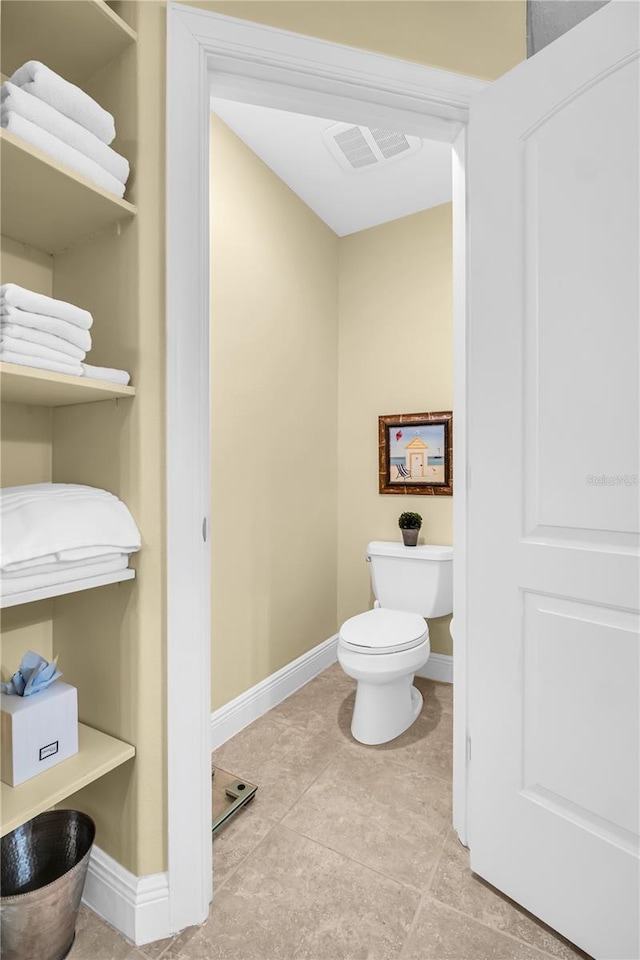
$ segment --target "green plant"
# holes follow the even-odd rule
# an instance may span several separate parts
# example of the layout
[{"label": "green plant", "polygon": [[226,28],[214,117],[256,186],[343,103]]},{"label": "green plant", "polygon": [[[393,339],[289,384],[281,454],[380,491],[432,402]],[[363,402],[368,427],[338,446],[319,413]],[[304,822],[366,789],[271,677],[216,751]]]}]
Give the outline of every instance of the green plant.
[{"label": "green plant", "polygon": [[399,516],[398,524],[401,529],[420,529],[422,525],[422,519],[421,515],[415,512],[404,512]]}]

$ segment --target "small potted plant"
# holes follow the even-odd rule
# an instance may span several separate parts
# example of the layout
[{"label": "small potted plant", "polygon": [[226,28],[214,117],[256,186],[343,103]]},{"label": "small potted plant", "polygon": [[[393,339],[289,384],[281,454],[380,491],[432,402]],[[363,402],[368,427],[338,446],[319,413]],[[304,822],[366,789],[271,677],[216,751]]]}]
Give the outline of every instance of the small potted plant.
[{"label": "small potted plant", "polygon": [[398,524],[402,532],[403,540],[405,546],[416,546],[420,529],[422,525],[422,519],[421,515],[415,512],[404,512],[399,516]]}]

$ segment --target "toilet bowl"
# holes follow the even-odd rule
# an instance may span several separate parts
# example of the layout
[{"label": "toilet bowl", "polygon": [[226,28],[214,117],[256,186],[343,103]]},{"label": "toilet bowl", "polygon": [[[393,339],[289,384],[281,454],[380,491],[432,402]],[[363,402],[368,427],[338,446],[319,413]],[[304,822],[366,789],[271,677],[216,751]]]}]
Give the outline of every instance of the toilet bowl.
[{"label": "toilet bowl", "polygon": [[358,615],[346,621],[340,629],[338,640],[338,660],[346,674],[358,682],[351,729],[355,740],[368,745],[384,743],[397,737],[410,727],[421,711],[423,703],[421,694],[413,685],[414,673],[426,663],[430,653],[429,632],[425,620],[417,614],[381,608],[377,608]]},{"label": "toilet bowl", "polygon": [[357,741],[369,745],[385,743],[399,736],[410,727],[422,710],[423,702],[421,694],[413,685],[414,674],[427,662],[430,653],[429,632],[425,618],[444,616],[452,611],[452,548],[442,546],[421,546],[409,548],[394,542],[374,541],[367,546],[367,559],[371,564],[372,585],[377,598],[375,608],[350,618],[340,627],[337,650],[338,660],[344,672],[358,682],[350,732]]}]

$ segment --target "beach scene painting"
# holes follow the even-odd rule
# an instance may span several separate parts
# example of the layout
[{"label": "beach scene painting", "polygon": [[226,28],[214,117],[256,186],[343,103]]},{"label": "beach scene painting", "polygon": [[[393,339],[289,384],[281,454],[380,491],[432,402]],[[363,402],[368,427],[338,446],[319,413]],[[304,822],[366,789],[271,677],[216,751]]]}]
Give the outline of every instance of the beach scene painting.
[{"label": "beach scene painting", "polygon": [[409,483],[443,484],[445,480],[445,452],[446,446],[445,427],[443,423],[421,426],[389,427],[390,483]]},{"label": "beach scene painting", "polygon": [[452,495],[452,414],[450,410],[436,413],[406,414],[379,417],[379,493],[407,493]]}]

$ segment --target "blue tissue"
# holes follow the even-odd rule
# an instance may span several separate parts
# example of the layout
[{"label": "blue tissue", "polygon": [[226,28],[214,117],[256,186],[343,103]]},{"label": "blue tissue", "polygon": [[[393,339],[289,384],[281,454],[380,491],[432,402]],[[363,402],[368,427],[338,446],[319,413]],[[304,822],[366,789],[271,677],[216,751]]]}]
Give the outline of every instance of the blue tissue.
[{"label": "blue tissue", "polygon": [[57,668],[57,656],[51,663],[38,654],[29,650],[23,657],[18,670],[8,682],[0,683],[0,691],[6,694],[26,697],[37,693],[45,689],[63,674]]}]

